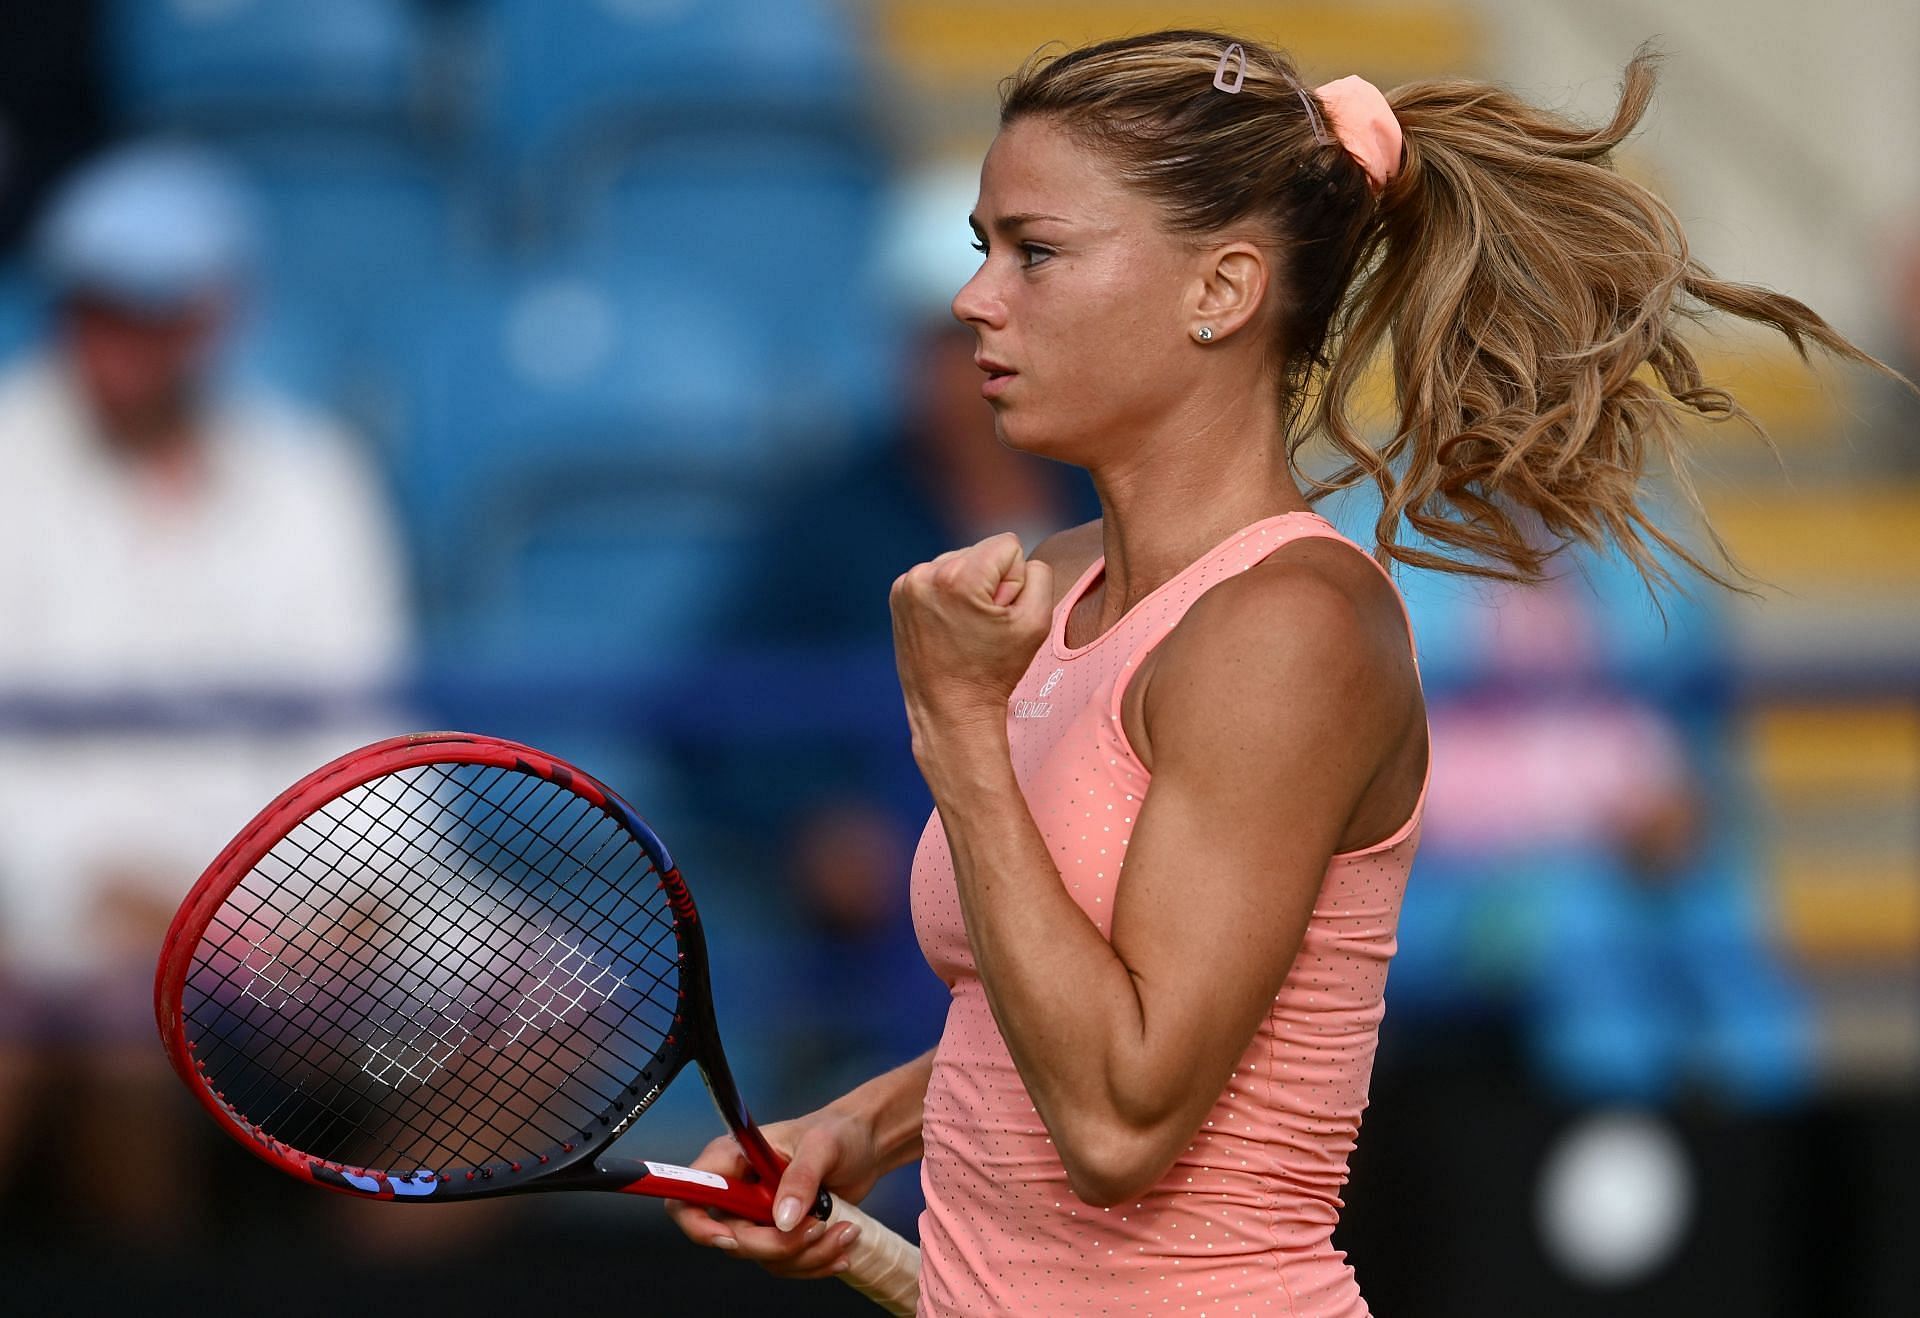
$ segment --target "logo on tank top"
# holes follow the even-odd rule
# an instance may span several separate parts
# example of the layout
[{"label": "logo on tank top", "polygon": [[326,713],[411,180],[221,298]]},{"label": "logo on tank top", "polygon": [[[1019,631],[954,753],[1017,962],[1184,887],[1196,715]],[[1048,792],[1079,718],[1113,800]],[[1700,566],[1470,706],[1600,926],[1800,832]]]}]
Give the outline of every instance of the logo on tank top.
[{"label": "logo on tank top", "polygon": [[1054,690],[1064,673],[1064,668],[1056,668],[1048,677],[1035,697],[1030,699],[1025,698],[1013,700],[1013,714],[1016,719],[1036,719],[1048,717],[1052,706],[1045,698]]}]

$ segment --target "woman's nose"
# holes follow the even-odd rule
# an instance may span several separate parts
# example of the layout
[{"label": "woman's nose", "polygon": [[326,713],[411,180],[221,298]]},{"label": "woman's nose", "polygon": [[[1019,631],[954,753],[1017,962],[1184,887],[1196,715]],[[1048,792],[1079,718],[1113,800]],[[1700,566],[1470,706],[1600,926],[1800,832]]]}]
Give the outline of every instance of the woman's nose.
[{"label": "woman's nose", "polygon": [[991,324],[998,308],[998,300],[991,295],[987,267],[984,263],[978,272],[963,285],[953,299],[950,308],[955,318],[964,323],[978,322]]}]

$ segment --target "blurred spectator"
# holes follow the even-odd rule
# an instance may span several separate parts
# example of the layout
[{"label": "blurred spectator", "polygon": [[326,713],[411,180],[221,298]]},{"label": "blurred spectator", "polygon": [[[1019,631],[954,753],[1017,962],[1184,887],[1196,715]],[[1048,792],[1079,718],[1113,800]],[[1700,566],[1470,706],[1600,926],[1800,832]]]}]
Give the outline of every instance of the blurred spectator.
[{"label": "blurred spectator", "polygon": [[[951,316],[950,301],[979,265],[966,220],[977,198],[978,162],[966,160],[928,167],[900,181],[883,227],[880,262],[892,305],[910,344],[903,356],[903,411],[894,432],[864,446],[850,466],[829,471],[781,505],[753,558],[757,568],[724,630],[727,641],[744,646],[811,646],[882,657],[878,670],[891,674],[890,582],[913,564],[1002,531],[1016,531],[1029,551],[1048,534],[1100,515],[1097,500],[1081,471],[1008,450],[997,441],[991,408],[979,392],[985,377],[973,363],[977,336]],[[853,786],[914,837],[931,806],[911,759],[902,727],[889,752],[875,753],[872,738],[808,748],[810,772],[784,773],[776,786],[749,764],[735,803],[764,835],[790,836],[811,801],[838,798]],[[898,720],[898,689],[890,680],[870,693],[872,708]]]},{"label": "blurred spectator", "polygon": [[[1408,582],[1428,677],[1448,675],[1432,706],[1434,772],[1418,880],[1409,888],[1393,982],[1413,1008],[1510,995],[1531,1063],[1559,1095],[1581,1101],[1667,1102],[1702,1092],[1740,1106],[1769,1107],[1800,1098],[1811,1083],[1812,1020],[1806,1003],[1771,946],[1757,858],[1740,844],[1739,788],[1709,758],[1728,737],[1721,719],[1686,680],[1690,667],[1710,661],[1714,623],[1694,597],[1667,596],[1665,622],[1625,563],[1567,550],[1550,580],[1527,588],[1497,583],[1466,588],[1424,572]],[[1660,656],[1657,668],[1633,659],[1635,649]]]},{"label": "blurred spectator", "polygon": [[[150,984],[161,934],[183,894],[227,839],[278,791],[331,756],[394,727],[373,698],[394,679],[409,647],[401,569],[391,521],[352,438],[328,420],[277,396],[236,396],[215,384],[219,347],[247,289],[256,239],[248,198],[218,160],[178,145],[124,146],[86,165],[56,192],[36,234],[35,263],[52,301],[43,344],[0,372],[0,826],[0,1091],[0,1185],[32,1120],[27,1097],[59,1091],[63,1121],[92,1132],[66,1148],[62,1185],[86,1201],[65,1206],[162,1240],[199,1219],[180,1207],[191,1186],[172,1112],[182,1111],[154,1036]],[[142,1119],[86,1115],[99,1105]]]},{"label": "blurred spectator", "polygon": [[1029,550],[1051,532],[1098,515],[1098,505],[1078,471],[1006,449],[995,438],[990,407],[979,391],[985,377],[972,360],[977,347],[972,330],[946,317],[920,323],[905,365],[908,377],[907,414],[896,437],[867,449],[851,468],[830,471],[813,488],[796,491],[766,535],[758,581],[745,597],[732,629],[743,639],[836,644],[890,641],[889,586],[896,575],[919,562],[1002,531],[1015,531]]}]

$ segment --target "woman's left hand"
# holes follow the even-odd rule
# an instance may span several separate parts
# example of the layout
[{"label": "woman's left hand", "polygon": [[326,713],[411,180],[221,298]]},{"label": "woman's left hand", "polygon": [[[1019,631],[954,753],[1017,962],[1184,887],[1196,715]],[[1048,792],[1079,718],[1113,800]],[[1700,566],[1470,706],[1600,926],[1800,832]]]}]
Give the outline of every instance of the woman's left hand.
[{"label": "woman's left hand", "polygon": [[1026,558],[1017,535],[1006,531],[916,566],[895,580],[890,594],[897,665],[917,757],[933,747],[940,738],[989,729],[1004,732],[1007,707],[1012,693],[1050,629],[1053,601],[1051,569],[1047,563]]}]

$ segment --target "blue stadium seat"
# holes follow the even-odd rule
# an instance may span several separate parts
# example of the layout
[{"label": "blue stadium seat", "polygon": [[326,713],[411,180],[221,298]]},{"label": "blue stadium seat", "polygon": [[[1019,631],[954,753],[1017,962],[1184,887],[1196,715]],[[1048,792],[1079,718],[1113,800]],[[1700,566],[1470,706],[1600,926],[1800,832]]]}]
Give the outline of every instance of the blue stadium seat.
[{"label": "blue stadium seat", "polygon": [[747,136],[687,133],[635,152],[580,197],[582,246],[680,266],[696,263],[707,286],[746,316],[771,342],[770,387],[793,412],[844,413],[857,426],[872,427],[890,407],[897,342],[879,260],[884,174],[872,154],[840,145],[767,134]]},{"label": "blue stadium seat", "polygon": [[703,640],[757,529],[756,504],[803,456],[782,445],[767,419],[765,341],[710,288],[703,266],[669,274],[586,253],[469,270],[450,292],[413,308],[419,332],[404,363],[414,382],[412,421],[399,456],[399,486],[418,534],[429,633],[464,658],[513,662],[531,655],[556,664],[634,671],[679,655]]},{"label": "blue stadium seat", "polygon": [[402,0],[113,0],[108,27],[113,74],[124,107],[141,121],[199,120],[277,111],[309,118],[320,115],[383,116],[403,114],[409,102],[421,40],[416,8]]},{"label": "blue stadium seat", "polygon": [[677,278],[603,256],[571,254],[466,269],[435,295],[405,310],[418,421],[415,439],[431,462],[445,459],[482,474],[534,452],[550,460],[571,453],[593,458],[632,453],[637,442],[665,445],[646,455],[699,471],[728,470],[759,456],[755,424],[763,409],[762,337],[706,283],[705,271],[683,269]]},{"label": "blue stadium seat", "polygon": [[840,301],[864,295],[873,279],[885,179],[882,165],[863,150],[769,134],[737,135],[685,133],[629,154],[618,168],[597,177],[578,198],[584,241],[634,252],[655,252],[678,262],[697,260],[732,293],[757,306],[781,306],[824,294]]},{"label": "blue stadium seat", "polygon": [[638,463],[603,467],[539,463],[520,473],[468,484],[460,510],[441,521],[428,568],[426,622],[431,648],[475,665],[526,664],[554,673],[643,674],[697,653],[730,601],[758,529],[753,505],[735,491],[682,483]]},{"label": "blue stadium seat", "polygon": [[664,119],[680,117],[843,124],[862,113],[864,50],[845,0],[599,0],[494,0],[491,42],[488,134],[498,154],[515,161],[578,151],[594,142],[617,141]]},{"label": "blue stadium seat", "polygon": [[447,281],[452,262],[478,242],[479,218],[446,167],[385,131],[265,124],[198,135],[233,163],[254,194],[260,225],[260,270],[231,359],[236,374],[280,385],[345,413],[383,442],[389,441],[409,382],[402,377],[394,338],[411,332],[412,308]]},{"label": "blue stadium seat", "polygon": [[453,180],[438,162],[385,135],[283,131],[223,137],[219,145],[237,162],[263,202],[269,279],[277,293],[357,329],[390,304],[444,278],[447,263],[476,223],[463,208]]}]

